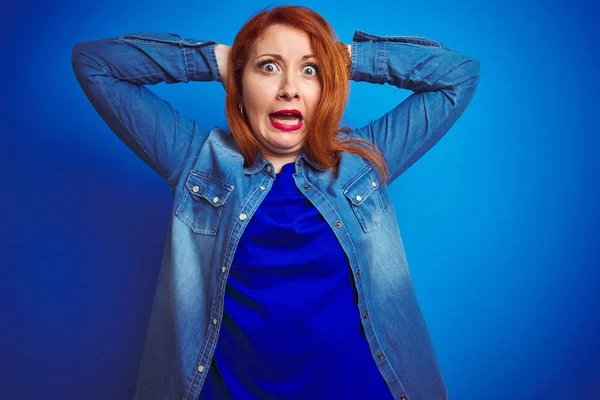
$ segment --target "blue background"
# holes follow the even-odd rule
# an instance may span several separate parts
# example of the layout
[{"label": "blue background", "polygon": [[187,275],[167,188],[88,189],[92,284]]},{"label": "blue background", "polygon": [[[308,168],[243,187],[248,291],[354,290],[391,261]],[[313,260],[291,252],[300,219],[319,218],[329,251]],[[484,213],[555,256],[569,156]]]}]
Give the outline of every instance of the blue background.
[{"label": "blue background", "polygon": [[[600,328],[599,173],[599,52],[594,24],[599,20],[599,10],[580,1],[538,3],[531,1],[484,2],[431,0],[427,2],[303,2],[323,15],[334,26],[342,41],[349,42],[355,29],[377,34],[426,36],[481,60],[481,82],[469,108],[444,138],[390,187],[418,295],[435,345],[451,399],[600,399]],[[268,3],[120,1],[86,2],[19,2],[11,0],[0,10],[2,102],[0,110],[1,223],[0,288],[0,398],[5,399],[125,399],[132,398],[172,204],[169,186],[117,139],[94,111],[77,83],[70,64],[71,48],[77,42],[144,30],[163,30],[198,39],[212,39],[229,45],[246,19]],[[205,127],[224,126],[224,92],[219,82],[154,86],[153,90]],[[395,87],[353,83],[344,123],[359,126],[387,111],[410,94]]]}]

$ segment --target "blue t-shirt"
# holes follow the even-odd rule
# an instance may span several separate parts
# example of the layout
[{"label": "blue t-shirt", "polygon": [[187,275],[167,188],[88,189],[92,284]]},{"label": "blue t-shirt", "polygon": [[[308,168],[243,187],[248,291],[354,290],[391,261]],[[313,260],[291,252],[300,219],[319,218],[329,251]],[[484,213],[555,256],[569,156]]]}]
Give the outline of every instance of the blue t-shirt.
[{"label": "blue t-shirt", "polygon": [[221,399],[394,399],[375,363],[362,329],[353,280],[346,256],[333,232],[319,212],[297,188],[293,180],[294,162],[284,165],[276,177],[273,186],[245,229],[237,248],[226,287],[223,318],[216,350],[200,398],[204,400]]}]

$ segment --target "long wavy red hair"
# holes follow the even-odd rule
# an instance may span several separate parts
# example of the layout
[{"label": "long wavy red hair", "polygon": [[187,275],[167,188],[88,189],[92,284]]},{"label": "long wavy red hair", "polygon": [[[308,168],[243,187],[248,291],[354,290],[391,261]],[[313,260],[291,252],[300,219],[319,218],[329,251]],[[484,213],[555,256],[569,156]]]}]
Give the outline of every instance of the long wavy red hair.
[{"label": "long wavy red hair", "polygon": [[380,152],[372,144],[360,139],[347,139],[341,142],[336,137],[342,132],[349,134],[353,129],[347,127],[339,127],[348,98],[349,86],[349,70],[345,63],[345,59],[336,45],[338,38],[330,24],[320,15],[311,9],[300,6],[277,6],[270,10],[263,10],[253,16],[245,23],[236,36],[232,45],[229,62],[230,68],[226,99],[226,115],[232,135],[240,149],[245,160],[245,165],[252,165],[260,147],[239,108],[243,71],[253,44],[272,25],[283,24],[305,32],[308,36],[320,68],[321,98],[312,123],[308,128],[304,148],[311,161],[326,169],[339,166],[341,152],[344,151],[356,154],[368,160],[375,165],[384,182],[388,183],[388,168]]}]

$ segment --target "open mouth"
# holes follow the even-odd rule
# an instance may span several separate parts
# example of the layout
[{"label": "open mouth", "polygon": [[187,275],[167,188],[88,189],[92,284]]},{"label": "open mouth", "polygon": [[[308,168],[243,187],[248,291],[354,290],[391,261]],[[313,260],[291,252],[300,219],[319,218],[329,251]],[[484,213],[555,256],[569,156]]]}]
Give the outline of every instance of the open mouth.
[{"label": "open mouth", "polygon": [[274,113],[269,115],[269,119],[272,126],[278,129],[285,131],[293,131],[297,130],[301,128],[303,123],[303,119],[300,115],[293,113]]}]

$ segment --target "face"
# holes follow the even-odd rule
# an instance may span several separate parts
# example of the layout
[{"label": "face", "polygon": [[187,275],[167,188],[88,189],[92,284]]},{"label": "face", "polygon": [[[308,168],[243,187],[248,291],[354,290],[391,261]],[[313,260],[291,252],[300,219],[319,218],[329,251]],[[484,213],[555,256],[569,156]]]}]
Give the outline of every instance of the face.
[{"label": "face", "polygon": [[[312,55],[312,51],[308,35],[301,31],[282,25],[273,25],[254,43],[243,71],[242,84],[242,104],[244,108],[244,114],[255,137],[260,144],[263,155],[277,167],[295,160],[302,150],[307,128],[313,117],[321,95],[321,86],[317,61]],[[293,111],[294,115],[281,114],[284,110]]]}]

